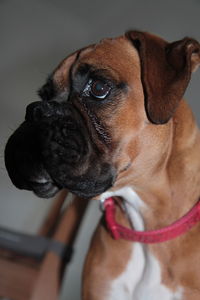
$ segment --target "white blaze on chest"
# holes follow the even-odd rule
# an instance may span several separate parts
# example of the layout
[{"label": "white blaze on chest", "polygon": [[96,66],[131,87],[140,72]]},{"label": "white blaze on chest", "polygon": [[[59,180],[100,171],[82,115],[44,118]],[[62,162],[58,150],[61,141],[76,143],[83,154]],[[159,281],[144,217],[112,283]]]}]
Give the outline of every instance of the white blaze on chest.
[{"label": "white blaze on chest", "polygon": [[[139,243],[133,243],[133,248],[131,257],[123,273],[117,278],[110,283],[110,289],[107,298],[103,300],[176,300],[182,300],[182,289],[178,288],[176,292],[172,291],[164,285],[162,283],[160,263],[149,251],[147,245]],[[141,209],[145,207],[144,203],[132,189],[127,187],[114,192],[107,192],[101,195],[101,201],[112,196],[119,196],[123,198],[125,203],[126,209],[135,230],[144,231],[144,224]]]}]

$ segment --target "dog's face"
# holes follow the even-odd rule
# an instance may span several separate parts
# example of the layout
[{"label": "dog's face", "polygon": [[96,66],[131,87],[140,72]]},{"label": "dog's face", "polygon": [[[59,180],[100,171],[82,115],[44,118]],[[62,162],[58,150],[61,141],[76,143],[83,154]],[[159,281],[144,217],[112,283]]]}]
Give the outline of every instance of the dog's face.
[{"label": "dog's face", "polygon": [[[141,135],[149,123],[154,124],[167,123],[174,111],[188,83],[188,75],[192,69],[191,63],[187,66],[193,54],[199,46],[193,39],[184,44],[183,40],[179,42],[178,47],[148,34],[139,32],[129,32],[124,36],[114,39],[106,39],[97,44],[78,51],[62,61],[39,92],[42,100],[28,105],[26,112],[25,120],[10,138],[6,146],[5,155],[6,168],[13,182],[18,188],[33,190],[39,197],[51,197],[60,189],[64,187],[82,197],[92,197],[100,194],[116,184],[118,178],[130,168],[141,149]],[[168,82],[181,67],[182,77],[174,87]],[[185,63],[177,63],[177,52],[189,53]],[[168,98],[172,93],[176,87],[176,97],[172,97],[169,104],[162,96],[166,92]],[[160,74],[169,64],[177,70],[166,70],[167,75],[165,80]],[[168,62],[163,56],[164,51],[168,52]],[[157,46],[155,56],[152,46]],[[161,78],[154,78],[152,83],[152,75]],[[149,59],[146,52],[149,48]]]}]

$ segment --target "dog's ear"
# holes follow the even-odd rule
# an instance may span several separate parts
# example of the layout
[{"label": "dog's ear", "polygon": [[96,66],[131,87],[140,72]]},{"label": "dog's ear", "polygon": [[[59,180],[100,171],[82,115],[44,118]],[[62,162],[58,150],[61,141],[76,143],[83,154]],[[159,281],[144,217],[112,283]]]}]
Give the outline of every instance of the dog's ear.
[{"label": "dog's ear", "polygon": [[145,98],[145,107],[148,118],[152,123],[159,124],[164,124],[172,117],[180,101],[183,96],[189,82],[192,73],[200,64],[200,44],[195,40],[187,37],[179,41],[169,43],[158,37],[145,32],[135,31],[130,31],[126,33],[126,37],[131,41],[138,51],[141,64],[141,78],[143,86]]}]

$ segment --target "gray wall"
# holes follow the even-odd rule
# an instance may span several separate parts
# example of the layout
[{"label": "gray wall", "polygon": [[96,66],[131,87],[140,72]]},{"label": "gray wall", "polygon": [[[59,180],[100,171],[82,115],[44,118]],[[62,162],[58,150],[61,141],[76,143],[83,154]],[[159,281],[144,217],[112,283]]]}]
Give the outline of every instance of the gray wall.
[{"label": "gray wall", "polygon": [[[10,182],[4,167],[3,154],[6,140],[23,119],[25,108],[27,104],[38,99],[36,93],[37,89],[42,85],[46,77],[62,58],[71,52],[88,44],[93,43],[104,37],[116,36],[122,34],[125,30],[134,28],[147,30],[159,34],[170,41],[182,38],[187,35],[200,39],[200,0],[171,0],[167,1],[157,0],[148,1],[142,0],[125,0],[121,1],[113,0],[87,0],[83,1],[51,0],[0,0],[0,86],[1,90],[0,113],[0,225],[29,232],[35,232],[39,226],[43,217],[51,204],[51,200],[43,200],[39,199],[29,192],[17,190]],[[67,275],[67,282],[63,284],[62,299],[79,299],[81,265],[90,235],[98,219],[99,213],[96,203],[93,203],[85,220],[76,249],[76,254]],[[199,122],[200,104],[199,94],[200,90],[199,84],[200,72],[195,73],[186,94]]]}]

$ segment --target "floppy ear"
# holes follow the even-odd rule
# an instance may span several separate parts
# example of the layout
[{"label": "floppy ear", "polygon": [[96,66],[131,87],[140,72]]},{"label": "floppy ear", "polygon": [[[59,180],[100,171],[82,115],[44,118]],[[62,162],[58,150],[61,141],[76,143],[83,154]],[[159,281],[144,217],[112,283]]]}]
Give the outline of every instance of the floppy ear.
[{"label": "floppy ear", "polygon": [[126,37],[131,41],[138,51],[140,57],[141,67],[141,78],[143,86],[145,98],[145,107],[147,116],[152,123],[159,124],[164,124],[171,118],[184,94],[190,79],[192,71],[196,69],[200,63],[200,44],[195,40],[187,37],[179,41],[169,43],[158,37],[145,32],[135,31],[130,31],[126,33]]}]

